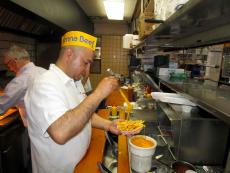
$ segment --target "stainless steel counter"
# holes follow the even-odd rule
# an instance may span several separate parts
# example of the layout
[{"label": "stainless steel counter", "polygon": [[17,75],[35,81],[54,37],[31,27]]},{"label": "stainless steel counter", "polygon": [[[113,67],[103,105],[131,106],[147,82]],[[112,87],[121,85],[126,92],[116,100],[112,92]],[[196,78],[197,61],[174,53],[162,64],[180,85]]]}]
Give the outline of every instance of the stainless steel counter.
[{"label": "stainless steel counter", "polygon": [[223,89],[218,86],[210,85],[205,82],[193,79],[188,79],[177,81],[179,80],[172,80],[167,76],[161,76],[160,75],[159,80],[160,85],[164,85],[174,91],[182,94],[187,98],[189,99],[198,105],[198,106],[214,115],[216,117],[222,120],[228,124],[230,125],[230,90],[228,89]]},{"label": "stainless steel counter", "polygon": [[[162,135],[160,131],[159,130],[159,125],[158,118],[159,112],[155,109],[151,109],[153,110],[135,110],[131,116],[130,115],[130,119],[141,119],[145,120],[145,123],[146,127],[142,130],[141,134],[149,136],[153,138],[157,141],[157,146],[156,151],[153,157],[152,163],[152,167],[150,172],[161,173],[172,173],[172,171],[167,167],[163,164],[155,160],[154,157],[158,156],[159,155],[164,155],[161,159],[161,161],[168,165],[171,165],[174,161],[174,160],[168,149],[168,147],[165,142],[164,142],[160,136]],[[207,172],[223,173],[225,169],[219,166],[206,166],[210,170]],[[170,145],[172,150],[174,149],[172,142],[172,138],[169,134],[165,133],[167,131],[165,131],[163,135],[166,140]],[[205,173],[204,169],[202,169],[202,165],[195,165],[198,173]],[[130,173],[138,173],[131,169],[130,169]],[[130,160],[130,155],[129,158]]]}]

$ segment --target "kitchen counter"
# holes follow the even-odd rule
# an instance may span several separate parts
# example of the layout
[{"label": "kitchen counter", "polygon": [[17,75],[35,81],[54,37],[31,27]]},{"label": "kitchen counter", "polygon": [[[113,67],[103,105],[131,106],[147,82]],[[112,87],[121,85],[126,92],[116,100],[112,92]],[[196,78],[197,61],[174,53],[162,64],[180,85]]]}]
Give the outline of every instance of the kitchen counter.
[{"label": "kitchen counter", "polygon": [[[97,162],[102,161],[103,161],[105,145],[106,140],[104,131],[97,129],[93,128],[92,131],[92,136],[90,145],[88,150],[86,154],[82,160],[77,164],[73,173],[84,172],[87,170],[87,172],[94,173],[100,173],[100,171],[97,166]],[[127,137],[125,136],[121,136],[121,134],[118,138],[118,173],[127,173],[130,171],[129,164],[128,152],[127,141]],[[115,91],[107,98],[106,103],[106,105],[115,106],[123,105],[124,100],[123,99],[119,91]],[[104,109],[100,110],[99,110],[98,114],[104,118],[108,118],[109,114],[109,110]],[[130,91],[124,90],[123,90],[126,96],[130,96]],[[123,118],[125,117],[120,117]]]},{"label": "kitchen counter", "polygon": [[159,76],[159,81],[160,85],[164,85],[175,92],[183,94],[186,97],[195,103],[200,107],[205,110],[209,112],[218,118],[230,125],[230,90],[228,89],[223,89],[218,86],[216,86],[208,84],[208,80],[204,82],[199,80],[194,79],[176,80],[172,80],[167,76]]},{"label": "kitchen counter", "polygon": [[[118,163],[117,172],[120,173],[126,173],[130,172],[129,161],[128,152],[127,137],[122,135],[119,135],[118,138]],[[113,93],[109,95],[106,101],[106,105],[111,106],[123,106],[124,100],[121,95],[119,91],[114,91]],[[123,89],[123,93],[125,94],[129,101],[132,101],[132,96],[131,96],[133,91],[131,90],[127,90]],[[125,119],[125,117],[120,117],[121,119]]]},{"label": "kitchen counter", "polygon": [[18,110],[15,108],[9,108],[7,111],[2,114],[0,114],[0,120],[1,120],[12,114],[16,112]]},{"label": "kitchen counter", "polygon": [[17,109],[15,108],[11,108],[9,109],[5,112],[2,114],[0,114],[0,132],[4,130],[6,128],[12,124],[16,121],[19,121],[20,116]]},{"label": "kitchen counter", "polygon": [[[98,167],[97,166],[97,162],[99,162],[103,160],[105,144],[106,140],[104,131],[102,130],[97,129],[93,128],[92,131],[92,133],[91,142],[87,152],[83,159],[77,164],[75,168],[74,173],[82,173],[88,171],[86,172],[93,173],[100,173],[100,171]],[[109,112],[108,110],[102,109],[103,110],[99,110],[98,115],[99,115],[104,118],[108,118]]]},{"label": "kitchen counter", "polygon": [[[162,155],[161,159],[160,160],[168,165],[170,165],[175,161],[169,150],[167,145],[165,141],[169,144],[171,149],[174,153],[175,156],[175,144],[173,141],[173,132],[165,126],[161,126],[159,123],[159,115],[161,110],[157,109],[154,109],[150,110],[146,109],[144,110],[134,110],[132,115],[130,118],[134,120],[137,119],[141,119],[145,121],[145,127],[141,132],[140,134],[149,136],[153,138],[157,141],[157,147],[153,157],[154,158],[154,157]],[[154,159],[152,159],[152,167],[150,171],[148,172],[151,173],[157,172],[168,173],[172,173],[172,171],[168,167]],[[206,165],[207,169],[208,168],[209,172],[221,173],[225,172],[221,166]],[[196,169],[197,173],[205,173],[205,171],[202,167],[202,164],[200,165],[195,164]],[[130,169],[129,173],[138,173],[131,169]],[[196,151],[195,147],[191,150],[196,153]],[[161,136],[166,140],[164,141]],[[206,145],[207,148],[210,145]],[[166,110],[164,111],[168,111],[170,110]],[[161,129],[161,133],[160,131],[159,129]],[[184,160],[187,161],[188,163],[188,160]],[[175,112],[170,112],[173,113]]]},{"label": "kitchen counter", "polygon": [[[156,151],[155,156],[163,154],[162,160],[169,164],[173,161],[173,159],[170,154],[165,143],[159,136],[160,134],[158,130],[158,126],[157,113],[155,109],[151,110],[145,109],[147,110],[134,110],[132,115],[129,117],[132,119],[144,119],[146,127],[141,133],[142,134],[150,136],[157,140],[158,144]],[[92,139],[89,150],[86,155],[83,159],[76,167],[74,172],[84,172],[86,170],[91,173],[98,173],[100,172],[97,166],[97,162],[103,160],[105,143],[106,140],[103,132],[99,130],[95,131],[97,129],[93,129],[93,134]],[[128,142],[127,137],[120,135],[118,138],[118,162],[117,173],[136,173],[130,169],[129,159]],[[121,97],[119,92],[116,92],[111,95],[107,101],[107,103],[111,103],[116,104],[116,106],[120,105],[124,102]],[[154,160],[153,161],[152,169],[157,169],[166,173],[170,171],[163,165]],[[105,113],[108,117],[108,110],[102,110],[98,113],[105,116]],[[200,166],[199,173],[203,173],[204,172]],[[167,139],[166,135],[166,140],[170,143],[171,136]],[[217,173],[222,172],[220,171],[216,171]],[[124,118],[123,116],[119,118]],[[103,135],[99,137],[99,135]]]},{"label": "kitchen counter", "polygon": [[4,113],[0,115],[0,157],[1,159],[0,170],[3,170],[3,172],[12,173],[25,172],[25,167],[24,156],[22,152],[22,146],[25,129],[21,120],[18,110],[15,108],[10,108]]}]

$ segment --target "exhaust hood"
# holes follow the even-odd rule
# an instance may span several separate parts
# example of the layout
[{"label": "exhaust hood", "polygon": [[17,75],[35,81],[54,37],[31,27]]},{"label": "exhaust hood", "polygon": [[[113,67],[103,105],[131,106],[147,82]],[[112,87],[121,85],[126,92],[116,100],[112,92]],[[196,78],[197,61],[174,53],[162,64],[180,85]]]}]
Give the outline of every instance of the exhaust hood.
[{"label": "exhaust hood", "polygon": [[43,40],[49,39],[54,40],[58,39],[63,32],[65,32],[65,30],[53,24],[23,8],[11,2],[7,1],[1,1],[0,4],[0,30],[3,31],[7,31],[15,33],[32,37]]},{"label": "exhaust hood", "polygon": [[60,36],[65,32],[69,30],[79,30],[90,33],[93,33],[93,24],[91,20],[87,16],[75,0],[54,0],[50,1],[38,0],[34,1],[28,0],[0,0],[0,31],[8,31],[29,36],[34,37],[41,40],[55,40],[60,39]]}]

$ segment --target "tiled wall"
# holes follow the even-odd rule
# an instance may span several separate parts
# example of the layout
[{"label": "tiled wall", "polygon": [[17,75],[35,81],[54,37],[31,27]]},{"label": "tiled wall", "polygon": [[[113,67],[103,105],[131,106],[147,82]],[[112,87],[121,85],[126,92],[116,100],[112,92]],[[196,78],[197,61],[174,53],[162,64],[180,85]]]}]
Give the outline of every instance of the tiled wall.
[{"label": "tiled wall", "polygon": [[101,74],[90,74],[90,78],[92,86],[94,89],[96,87],[98,83],[103,77],[108,76],[108,74],[106,71],[107,68],[111,68],[114,72],[122,74],[125,76],[128,76],[128,67],[129,61],[128,50],[122,48],[122,39],[123,37],[119,35],[118,36],[114,35],[102,35],[101,42]]},{"label": "tiled wall", "polygon": [[[106,71],[107,68],[111,68],[114,72],[122,74],[125,76],[128,76],[128,70],[129,58],[127,50],[122,48],[122,35],[117,35],[102,35],[101,40],[101,74],[90,74],[90,78],[93,88],[95,88],[100,80],[104,77],[108,75]],[[0,31],[0,70],[5,70],[6,66],[3,63],[3,52],[11,46],[11,45],[16,44],[23,47],[29,51],[32,61],[41,66],[48,68],[49,63],[54,63],[56,60],[58,51],[57,50],[57,46],[55,43],[49,51],[53,50],[54,54],[49,52],[49,57],[44,56],[44,52],[48,53],[42,49],[43,45],[39,46],[34,39],[26,37]],[[36,44],[38,46],[36,51]],[[36,52],[37,50],[37,59],[36,56]]]},{"label": "tiled wall", "polygon": [[13,34],[5,32],[1,32],[0,30],[0,70],[5,70],[6,68],[6,67],[3,62],[3,52],[8,49],[11,45],[16,44],[26,49],[29,53],[33,62],[35,61],[35,40],[31,38],[26,37]]}]

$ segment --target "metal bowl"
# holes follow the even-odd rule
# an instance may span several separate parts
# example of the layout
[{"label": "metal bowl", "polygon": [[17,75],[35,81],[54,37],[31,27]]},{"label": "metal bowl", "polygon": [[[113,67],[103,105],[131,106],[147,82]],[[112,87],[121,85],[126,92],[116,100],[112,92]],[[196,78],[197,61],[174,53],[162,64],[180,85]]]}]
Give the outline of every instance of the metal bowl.
[{"label": "metal bowl", "polygon": [[183,161],[177,161],[173,162],[171,167],[172,167],[173,170],[177,173],[184,173],[188,170],[192,170],[196,172],[196,168],[191,164],[187,162]]}]

